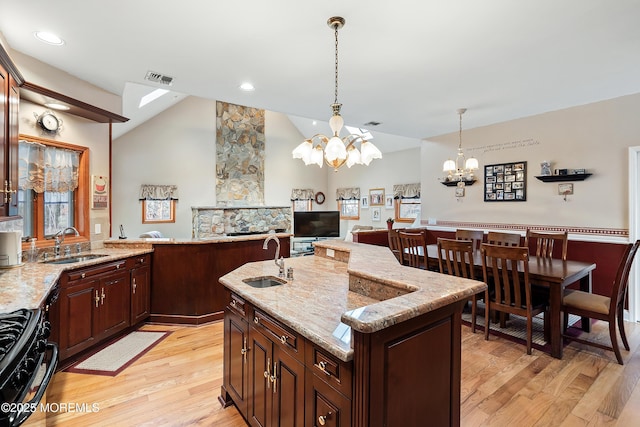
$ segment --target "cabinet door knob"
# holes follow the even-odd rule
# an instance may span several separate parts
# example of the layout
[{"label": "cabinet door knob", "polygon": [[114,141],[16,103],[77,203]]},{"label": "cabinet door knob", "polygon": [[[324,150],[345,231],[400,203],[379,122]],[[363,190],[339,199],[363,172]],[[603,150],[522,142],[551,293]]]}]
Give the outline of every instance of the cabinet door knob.
[{"label": "cabinet door knob", "polygon": [[286,344],[287,342],[287,337],[286,335],[282,335],[280,338],[280,340],[282,344]]},{"label": "cabinet door knob", "polygon": [[259,318],[257,316],[255,317],[254,318],[254,322],[255,324],[259,324],[260,322]]},{"label": "cabinet door knob", "polygon": [[318,363],[313,365],[316,367],[326,374],[326,375],[331,376],[331,374],[330,372],[326,370],[327,362],[323,361],[321,361]]},{"label": "cabinet door knob", "polygon": [[326,415],[322,415],[318,417],[318,422],[319,424],[324,426],[326,423],[327,419],[329,419],[332,414],[332,412],[328,412]]},{"label": "cabinet door knob", "polygon": [[81,275],[81,279],[82,277],[84,279],[86,276],[85,272],[84,274],[83,272]]},{"label": "cabinet door knob", "polygon": [[136,290],[137,286],[136,282],[136,278],[133,278],[133,294],[136,294]]}]

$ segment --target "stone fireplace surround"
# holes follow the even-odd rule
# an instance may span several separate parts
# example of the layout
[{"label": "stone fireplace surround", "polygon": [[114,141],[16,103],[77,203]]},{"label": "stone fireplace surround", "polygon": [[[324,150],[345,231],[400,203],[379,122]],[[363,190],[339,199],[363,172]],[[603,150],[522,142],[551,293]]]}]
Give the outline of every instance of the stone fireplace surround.
[{"label": "stone fireplace surround", "polygon": [[290,206],[225,206],[223,207],[192,207],[192,237],[196,239],[203,239],[228,235],[255,234],[267,233],[271,231],[278,232],[291,232],[292,210]]}]

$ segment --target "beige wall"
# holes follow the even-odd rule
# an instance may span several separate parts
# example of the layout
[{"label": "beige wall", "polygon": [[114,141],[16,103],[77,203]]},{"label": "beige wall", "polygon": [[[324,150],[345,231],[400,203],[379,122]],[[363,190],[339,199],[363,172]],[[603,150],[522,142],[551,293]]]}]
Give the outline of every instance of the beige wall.
[{"label": "beige wall", "polygon": [[[456,200],[453,188],[444,186],[438,181],[443,177],[442,164],[447,157],[455,156],[458,140],[458,133],[440,136],[424,142],[422,148],[422,180],[423,220],[452,221],[492,223],[504,223],[628,229],[628,147],[640,144],[640,126],[637,119],[640,115],[640,94],[610,100],[524,118],[504,123],[463,131],[462,143],[465,154],[471,154],[478,158],[481,168],[487,164],[522,161],[527,161],[527,202],[483,202],[482,176],[475,185],[466,188],[466,197]],[[540,163],[544,160],[552,161],[552,168],[585,168],[594,174],[586,180],[574,183],[574,194],[565,202],[558,192],[558,183],[543,183],[534,177],[540,174]]]}]

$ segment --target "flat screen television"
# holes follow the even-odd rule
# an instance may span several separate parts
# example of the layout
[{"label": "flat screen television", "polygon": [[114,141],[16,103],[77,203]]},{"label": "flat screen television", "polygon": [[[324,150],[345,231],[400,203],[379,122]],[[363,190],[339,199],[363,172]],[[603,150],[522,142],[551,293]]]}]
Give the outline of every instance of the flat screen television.
[{"label": "flat screen television", "polygon": [[309,211],[307,212],[294,212],[294,216],[293,220],[294,226],[294,237],[340,237],[340,211]]}]

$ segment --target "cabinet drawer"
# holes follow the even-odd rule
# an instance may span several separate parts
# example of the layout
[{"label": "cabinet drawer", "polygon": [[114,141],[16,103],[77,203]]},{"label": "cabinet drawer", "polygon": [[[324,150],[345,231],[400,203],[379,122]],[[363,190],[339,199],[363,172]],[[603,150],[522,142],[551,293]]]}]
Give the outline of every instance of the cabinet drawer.
[{"label": "cabinet drawer", "polygon": [[125,268],[126,261],[127,260],[123,259],[118,261],[110,262],[91,267],[80,269],[66,273],[69,281],[72,281],[86,278],[109,272],[121,270]]},{"label": "cabinet drawer", "polygon": [[307,367],[305,379],[305,426],[322,427],[349,427],[351,424],[351,401],[321,380]]},{"label": "cabinet drawer", "polygon": [[304,339],[298,336],[298,334],[289,328],[258,309],[255,309],[253,316],[253,325],[275,341],[283,348],[287,350],[299,360],[304,361]]},{"label": "cabinet drawer", "polygon": [[130,268],[138,268],[144,266],[148,266],[150,265],[150,261],[151,259],[149,254],[145,254],[143,255],[139,255],[129,258],[131,264]]},{"label": "cabinet drawer", "polygon": [[345,396],[350,399],[352,398],[352,369],[353,361],[345,362],[338,359],[336,357],[317,347],[308,343],[306,347],[305,365],[319,378],[340,392]]},{"label": "cabinet drawer", "polygon": [[230,300],[228,305],[230,310],[238,314],[244,318],[247,316],[246,309],[246,304],[244,300],[240,297],[233,293],[231,293]]}]

